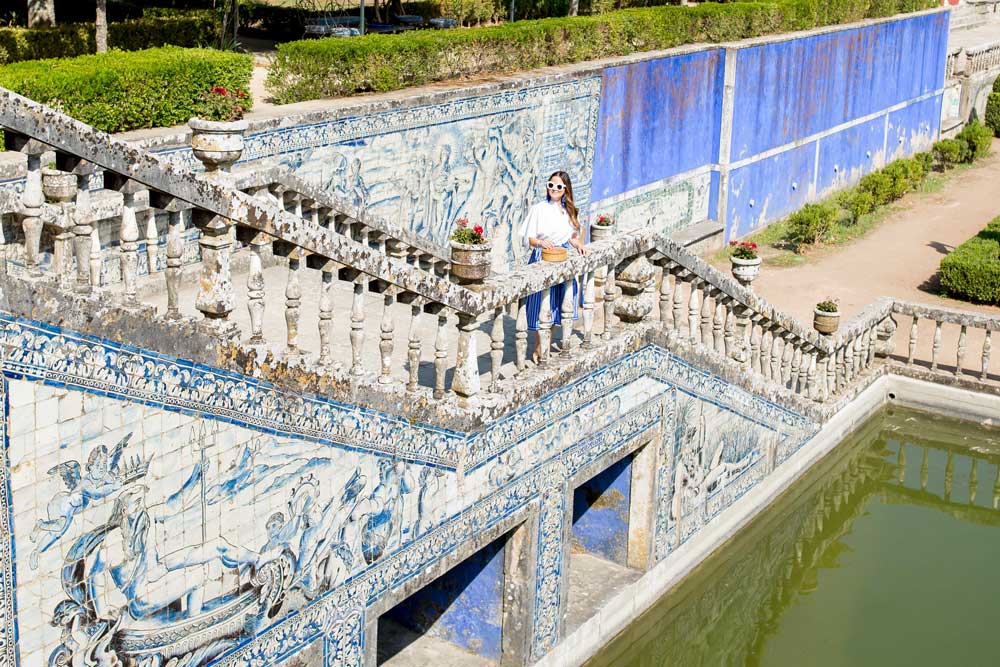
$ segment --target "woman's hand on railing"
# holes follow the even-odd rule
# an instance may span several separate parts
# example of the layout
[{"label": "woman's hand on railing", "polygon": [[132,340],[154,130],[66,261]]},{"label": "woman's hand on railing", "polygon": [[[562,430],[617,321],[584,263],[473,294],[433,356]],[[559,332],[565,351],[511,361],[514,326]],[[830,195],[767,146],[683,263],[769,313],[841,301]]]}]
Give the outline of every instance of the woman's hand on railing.
[{"label": "woman's hand on railing", "polygon": [[583,255],[587,255],[589,252],[589,250],[583,242],[578,239],[573,238],[575,239],[571,239],[570,244],[577,250],[579,254]]}]

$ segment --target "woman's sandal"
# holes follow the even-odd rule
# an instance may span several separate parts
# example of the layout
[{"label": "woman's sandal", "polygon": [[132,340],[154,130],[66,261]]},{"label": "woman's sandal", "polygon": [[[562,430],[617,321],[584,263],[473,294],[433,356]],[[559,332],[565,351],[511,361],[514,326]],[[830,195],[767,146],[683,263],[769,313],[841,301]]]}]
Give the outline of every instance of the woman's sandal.
[{"label": "woman's sandal", "polygon": [[532,354],[531,358],[533,363],[537,366],[540,362],[540,352],[538,348],[536,346],[536,348]]}]

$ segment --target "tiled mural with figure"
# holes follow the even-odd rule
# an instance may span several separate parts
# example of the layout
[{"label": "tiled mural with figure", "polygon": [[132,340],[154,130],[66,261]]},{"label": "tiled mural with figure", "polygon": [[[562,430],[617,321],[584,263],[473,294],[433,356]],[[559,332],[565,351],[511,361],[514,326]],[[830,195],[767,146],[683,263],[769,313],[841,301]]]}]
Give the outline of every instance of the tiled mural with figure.
[{"label": "tiled mural with figure", "polygon": [[585,470],[604,469],[643,447],[657,447],[654,558],[660,559],[732,503],[781,460],[805,444],[817,427],[811,421],[721,380],[654,345],[624,356],[473,433],[456,433],[311,396],[290,393],[261,381],[0,314],[5,460],[0,497],[0,649],[5,665],[77,664],[104,667],[242,667],[278,663],[293,655],[330,665],[361,665],[373,606],[425,586],[475,551],[471,538],[509,530],[514,519],[535,525],[527,628],[531,655],[539,658],[559,642],[568,576],[573,494],[570,482]]},{"label": "tiled mural with figure", "polygon": [[[589,198],[601,78],[587,77],[555,84],[540,85],[429,104],[408,106],[301,126],[263,131],[249,136],[242,160],[260,167],[280,166],[345,201],[399,224],[437,243],[445,244],[460,216],[484,226],[494,245],[494,264],[498,269],[523,258],[524,250],[512,232],[521,222],[528,207],[543,195],[544,179],[555,170],[566,170],[573,180],[576,202],[584,211]],[[168,152],[170,159],[196,166],[189,150]]]}]

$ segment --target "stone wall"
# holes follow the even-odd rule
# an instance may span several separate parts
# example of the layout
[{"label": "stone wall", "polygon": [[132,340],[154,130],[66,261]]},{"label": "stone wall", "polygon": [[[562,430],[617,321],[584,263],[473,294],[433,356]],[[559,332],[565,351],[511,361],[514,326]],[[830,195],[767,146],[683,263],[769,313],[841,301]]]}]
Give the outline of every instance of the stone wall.
[{"label": "stone wall", "polygon": [[[811,437],[815,423],[752,395],[653,346],[626,356],[473,433],[449,431],[316,397],[290,395],[262,381],[2,315],[5,466],[0,526],[3,532],[2,627],[6,663],[40,667],[53,657],[85,654],[101,661],[112,651],[132,664],[153,667],[174,656],[187,666],[272,664],[303,651],[303,664],[357,665],[374,646],[378,617],[497,538],[526,526],[524,602],[511,625],[504,607],[504,651],[519,626],[526,660],[542,656],[559,641],[566,594],[574,487],[636,451],[630,466],[645,465],[650,483],[648,564],[659,561],[743,495]],[[468,623],[444,623],[434,631],[446,639],[468,633]]]}]

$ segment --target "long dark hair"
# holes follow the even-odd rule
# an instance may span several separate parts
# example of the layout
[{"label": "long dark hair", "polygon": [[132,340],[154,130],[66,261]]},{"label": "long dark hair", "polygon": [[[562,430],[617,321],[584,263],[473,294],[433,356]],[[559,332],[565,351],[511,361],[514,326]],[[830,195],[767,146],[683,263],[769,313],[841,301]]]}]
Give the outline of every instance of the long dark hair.
[{"label": "long dark hair", "polygon": [[[561,202],[568,214],[574,228],[578,233],[580,230],[580,225],[578,219],[578,209],[574,202],[572,184],[569,175],[564,171],[556,171],[551,174],[548,179],[550,181],[555,177],[559,177],[565,186],[563,197]],[[546,198],[549,199],[548,189],[546,189]]]}]

